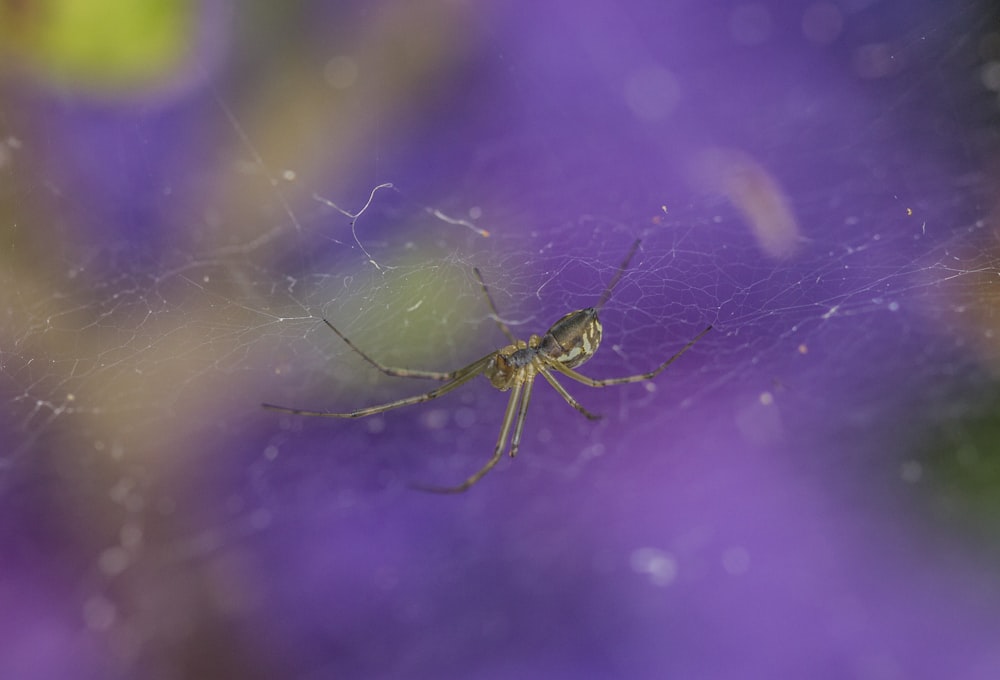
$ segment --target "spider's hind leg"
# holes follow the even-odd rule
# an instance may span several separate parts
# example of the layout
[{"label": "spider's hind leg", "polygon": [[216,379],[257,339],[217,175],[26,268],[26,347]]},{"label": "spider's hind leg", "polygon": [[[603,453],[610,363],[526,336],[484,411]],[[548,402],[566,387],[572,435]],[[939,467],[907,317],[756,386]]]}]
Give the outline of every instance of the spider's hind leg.
[{"label": "spider's hind leg", "polygon": [[324,322],[339,338],[368,363],[386,375],[394,377],[429,379],[443,382],[454,379],[462,371],[444,372],[428,371],[413,369],[406,369],[390,367],[383,364],[374,359],[360,349],[352,342],[328,320],[324,318]]},{"label": "spider's hind leg", "polygon": [[[530,393],[530,388],[523,391],[524,385],[517,382],[512,389],[497,442],[493,454],[486,464],[460,484],[453,487],[440,487],[411,484],[411,488],[422,491],[439,494],[453,494],[465,492],[497,465],[502,458],[513,425],[517,436],[518,436],[523,423],[526,406],[521,398],[523,392]],[[515,416],[518,424],[514,426]]]}]

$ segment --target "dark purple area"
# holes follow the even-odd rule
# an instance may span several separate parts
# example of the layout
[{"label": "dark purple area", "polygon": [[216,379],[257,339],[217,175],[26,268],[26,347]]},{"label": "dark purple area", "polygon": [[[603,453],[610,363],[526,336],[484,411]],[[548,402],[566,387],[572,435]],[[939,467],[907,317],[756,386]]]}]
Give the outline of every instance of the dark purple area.
[{"label": "dark purple area", "polygon": [[[0,104],[0,140],[17,136],[38,155],[12,167],[1,205],[19,229],[12,264],[37,256],[46,291],[12,274],[11,333],[0,347],[0,393],[6,405],[0,471],[0,587],[1,677],[592,678],[988,678],[1000,676],[996,535],[975,542],[941,517],[925,443],[995,398],[988,363],[979,350],[993,315],[967,310],[996,286],[993,227],[997,99],[979,86],[979,40],[995,27],[984,4],[885,1],[839,3],[844,28],[830,45],[806,41],[800,25],[808,2],[557,2],[479,9],[424,2],[429,18],[409,31],[454,50],[409,100],[370,91],[341,106],[370,110],[371,128],[357,123],[360,167],[347,173],[321,138],[305,148],[271,143],[330,94],[294,99],[261,124],[254,89],[305,81],[319,91],[326,60],[387,34],[395,4],[289,11],[302,44],[240,44],[210,80],[153,106],[59,98],[22,80]],[[605,311],[603,350],[580,370],[595,379],[642,372],[660,363],[711,322],[715,329],[654,383],[595,390],[562,379],[569,392],[604,419],[590,423],[538,380],[520,452],[462,496],[422,495],[407,484],[457,484],[489,458],[507,399],[481,379],[436,402],[385,413],[380,422],[304,419],[260,410],[261,400],[343,410],[430,389],[418,380],[372,390],[340,389],[329,360],[359,362],[319,321],[328,299],[363,282],[348,219],[310,199],[314,190],[358,211],[374,185],[389,180],[400,190],[377,195],[357,225],[377,260],[398,241],[439,242],[466,261],[493,266],[504,318],[529,319],[514,334],[540,333],[568,310],[592,305],[636,237],[643,245]],[[738,209],[691,178],[690,159],[704,148],[738,149],[768,171],[793,207],[802,239],[792,257],[767,257]],[[164,376],[160,393],[122,394],[101,379],[156,369],[158,345],[193,356],[204,375]],[[671,112],[645,118],[630,107],[625,83],[653,65],[670,71],[681,95]],[[475,346],[445,347],[434,370],[450,370],[506,342],[489,320],[477,327]],[[459,213],[482,205],[491,238],[418,218],[428,205]],[[885,43],[903,65],[885,78],[859,78],[855,57],[872,43]],[[761,44],[738,44],[728,22],[747,7],[770,18]],[[139,525],[143,543],[120,572],[113,547]],[[68,393],[99,395],[78,413],[52,414]],[[233,384],[192,415],[186,408],[220,383]],[[309,177],[306,188],[280,180],[286,166]],[[192,329],[206,338],[177,349],[169,342]],[[451,413],[443,428],[427,427],[429,408]],[[247,326],[246,309],[284,320]],[[98,426],[108,413],[123,412],[115,432]],[[315,317],[303,330],[282,331],[298,316]],[[453,415],[463,408],[476,415],[468,428]],[[433,32],[445,15],[454,34]],[[246,193],[218,188],[245,181]]]}]

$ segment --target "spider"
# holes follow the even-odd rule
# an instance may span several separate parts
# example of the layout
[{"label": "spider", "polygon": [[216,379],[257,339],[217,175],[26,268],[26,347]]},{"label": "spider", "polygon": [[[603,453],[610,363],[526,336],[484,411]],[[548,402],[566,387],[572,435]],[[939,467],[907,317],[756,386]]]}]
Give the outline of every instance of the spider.
[{"label": "spider", "polygon": [[416,489],[436,493],[460,493],[466,491],[496,466],[502,458],[509,438],[509,456],[516,456],[521,440],[523,427],[535,380],[539,375],[546,380],[567,403],[590,420],[602,417],[585,409],[556,379],[554,372],[590,387],[603,387],[650,380],[662,372],[713,328],[708,326],[672,356],[650,372],[629,376],[596,380],[579,373],[574,369],[591,358],[600,346],[603,331],[597,313],[610,297],[640,244],[637,239],[595,306],[567,313],[552,325],[543,336],[532,334],[527,341],[517,339],[501,319],[494,301],[479,270],[473,269],[494,319],[502,333],[510,340],[510,344],[452,372],[440,372],[389,367],[378,362],[356,346],[328,320],[322,320],[345,344],[382,373],[393,377],[418,378],[442,381],[443,385],[426,393],[344,413],[293,408],[264,403],[264,408],[296,415],[338,418],[359,418],[435,399],[452,391],[483,373],[497,390],[511,392],[492,456],[485,465],[459,485],[450,487],[413,485]]}]

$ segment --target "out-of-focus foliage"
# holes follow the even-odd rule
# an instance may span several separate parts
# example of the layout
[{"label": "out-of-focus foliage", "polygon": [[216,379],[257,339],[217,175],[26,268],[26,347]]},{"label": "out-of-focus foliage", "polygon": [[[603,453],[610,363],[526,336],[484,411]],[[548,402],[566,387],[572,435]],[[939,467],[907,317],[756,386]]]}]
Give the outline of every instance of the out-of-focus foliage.
[{"label": "out-of-focus foliage", "polygon": [[197,5],[190,0],[144,0],[138,3],[127,0],[39,0],[31,2],[0,2],[0,57],[6,65],[30,71],[33,76],[51,81],[55,86],[106,91],[140,88],[170,71],[184,58],[191,31],[195,28]]}]

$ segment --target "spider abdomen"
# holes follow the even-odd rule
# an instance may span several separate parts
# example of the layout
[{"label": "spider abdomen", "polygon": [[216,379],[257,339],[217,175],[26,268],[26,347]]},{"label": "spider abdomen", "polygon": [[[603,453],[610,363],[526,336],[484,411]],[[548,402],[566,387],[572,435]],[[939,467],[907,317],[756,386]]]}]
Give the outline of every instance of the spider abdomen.
[{"label": "spider abdomen", "polygon": [[596,308],[591,307],[569,313],[557,321],[543,337],[538,351],[572,368],[584,363],[598,350],[602,335],[602,327],[599,321]]}]

